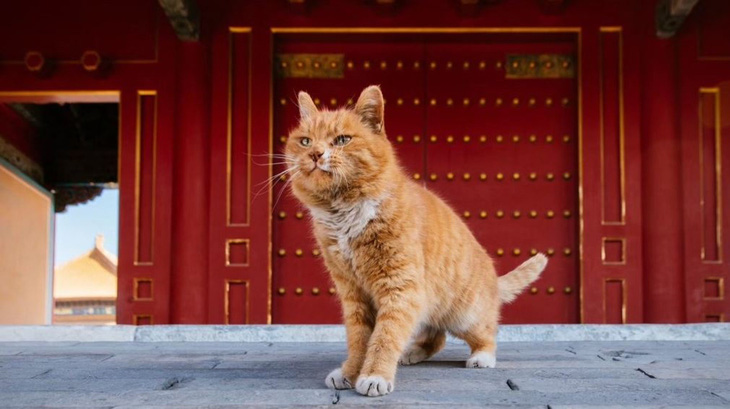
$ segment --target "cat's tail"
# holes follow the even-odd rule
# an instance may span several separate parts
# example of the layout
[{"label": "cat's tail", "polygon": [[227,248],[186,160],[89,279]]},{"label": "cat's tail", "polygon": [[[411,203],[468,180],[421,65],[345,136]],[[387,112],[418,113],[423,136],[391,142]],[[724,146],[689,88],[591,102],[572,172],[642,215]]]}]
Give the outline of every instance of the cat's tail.
[{"label": "cat's tail", "polygon": [[504,303],[508,303],[512,301],[529,285],[536,280],[547,265],[548,259],[542,253],[538,253],[507,274],[499,277],[498,282],[499,298]]}]

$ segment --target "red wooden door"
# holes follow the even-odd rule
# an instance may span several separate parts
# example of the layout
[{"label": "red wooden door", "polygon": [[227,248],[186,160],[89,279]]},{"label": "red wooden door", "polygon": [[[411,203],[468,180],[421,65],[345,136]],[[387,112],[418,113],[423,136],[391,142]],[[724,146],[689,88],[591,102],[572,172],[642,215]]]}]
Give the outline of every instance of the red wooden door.
[{"label": "red wooden door", "polygon": [[[443,196],[464,219],[482,244],[497,259],[499,272],[505,273],[539,250],[553,258],[545,275],[526,295],[505,310],[505,322],[577,322],[579,318],[578,290],[578,255],[577,140],[575,38],[561,34],[553,36],[495,33],[451,35],[438,34],[345,36],[338,42],[286,37],[277,43],[277,75],[274,88],[274,131],[280,152],[287,133],[299,118],[294,100],[297,90],[308,90],[320,107],[335,108],[357,96],[362,87],[380,83],[386,98],[386,128],[402,162],[412,177]],[[327,323],[340,321],[340,310],[312,237],[307,214],[287,192],[286,179],[280,179],[274,190],[273,261],[273,323]],[[284,170],[284,165],[276,165],[274,175]]]},{"label": "red wooden door", "polygon": [[482,42],[435,42],[428,45],[427,89],[428,93],[426,162],[427,168],[427,187],[437,192],[461,215],[477,238],[497,262],[498,273],[505,274],[533,254],[541,251],[550,257],[550,263],[544,274],[527,293],[505,308],[502,321],[509,323],[569,323],[578,321],[578,208],[576,82],[574,64],[575,44],[572,40],[538,42],[533,38],[523,38],[517,43],[512,36],[499,35]]},{"label": "red wooden door", "polygon": [[730,190],[726,181],[730,179],[730,132],[728,125],[730,117],[730,46],[726,40],[730,32],[730,3],[720,0],[712,0],[700,3],[679,40],[681,124],[684,201],[684,247],[687,318],[689,322],[711,322],[726,321],[730,312],[730,300],[726,295],[726,284],[730,278],[728,259],[730,255],[730,244],[726,237],[730,227]]}]

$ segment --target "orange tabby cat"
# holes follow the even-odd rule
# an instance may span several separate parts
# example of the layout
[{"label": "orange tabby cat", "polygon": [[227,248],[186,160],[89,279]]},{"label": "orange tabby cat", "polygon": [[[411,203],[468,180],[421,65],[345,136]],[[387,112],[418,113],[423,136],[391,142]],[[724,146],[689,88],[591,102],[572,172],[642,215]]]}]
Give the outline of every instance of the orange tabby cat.
[{"label": "orange tabby cat", "polygon": [[401,169],[384,130],[384,99],[378,86],[370,86],[363,91],[353,109],[318,110],[308,93],[299,92],[300,124],[290,134],[286,147],[286,155],[293,193],[310,211],[317,241],[342,303],[347,334],[348,356],[345,362],[326,377],[326,386],[337,389],[354,388],[362,395],[379,396],[392,392],[398,363],[409,365],[425,360],[443,348],[447,331],[467,342],[472,351],[465,365],[469,368],[494,367],[500,305],[512,300],[542,272],[548,261],[543,254],[536,255],[508,274],[498,278],[492,261],[461,219],[438,197],[410,179]]}]

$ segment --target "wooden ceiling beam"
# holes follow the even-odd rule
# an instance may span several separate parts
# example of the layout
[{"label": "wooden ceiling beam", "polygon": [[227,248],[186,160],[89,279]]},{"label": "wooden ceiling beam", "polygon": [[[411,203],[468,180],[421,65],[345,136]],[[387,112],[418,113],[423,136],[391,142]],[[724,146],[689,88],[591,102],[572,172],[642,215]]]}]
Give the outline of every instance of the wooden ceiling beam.
[{"label": "wooden ceiling beam", "polygon": [[200,30],[200,18],[199,9],[195,0],[157,0],[167,16],[178,38],[183,41],[198,41]]}]

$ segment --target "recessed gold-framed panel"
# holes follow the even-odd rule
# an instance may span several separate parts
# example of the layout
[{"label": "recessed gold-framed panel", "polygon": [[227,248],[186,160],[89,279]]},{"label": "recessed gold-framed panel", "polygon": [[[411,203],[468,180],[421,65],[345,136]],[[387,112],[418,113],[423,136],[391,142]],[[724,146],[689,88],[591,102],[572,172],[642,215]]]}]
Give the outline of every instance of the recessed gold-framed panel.
[{"label": "recessed gold-framed panel", "polygon": [[244,315],[245,319],[244,323],[249,324],[250,306],[250,284],[249,280],[237,279],[225,279],[224,302],[224,310],[225,324],[229,326],[231,319],[231,294],[233,286],[244,286],[245,306],[245,310]]},{"label": "recessed gold-framed panel", "polygon": [[[225,265],[228,267],[248,267],[250,258],[250,239],[227,239],[225,243]],[[237,262],[231,260],[231,256],[234,252],[232,250],[232,246],[243,246],[243,262]]]},{"label": "recessed gold-framed panel", "polygon": [[[277,35],[294,34],[469,34],[492,33],[563,33],[574,34],[577,48],[576,77],[578,92],[577,100],[578,154],[579,243],[579,314],[581,323],[585,322],[584,291],[584,234],[585,230],[584,211],[584,182],[585,176],[583,168],[583,98],[582,75],[582,28],[577,26],[566,26],[562,27],[274,27],[270,29],[271,34],[270,49],[270,61],[274,61],[275,40]],[[272,188],[269,188],[269,243],[268,266],[269,279],[268,292],[268,322],[272,323],[272,301],[273,293],[272,280],[273,272],[272,268],[273,248],[272,236],[273,206]],[[269,152],[273,152],[274,124],[274,84],[275,76],[271,75],[269,87]],[[273,165],[269,164],[269,180],[273,174]]]},{"label": "recessed gold-framed panel", "polygon": [[[600,115],[599,119],[600,135],[600,167],[601,189],[601,225],[626,225],[626,205],[625,154],[624,86],[623,69],[623,27],[599,27],[599,105]],[[617,54],[616,58],[617,78],[617,110],[618,122],[617,127],[618,134],[613,136],[618,138],[618,199],[618,218],[607,217],[606,202],[611,199],[607,193],[609,189],[606,182],[606,143],[610,135],[606,135],[606,120],[605,116],[606,106],[606,80],[605,76],[607,68],[604,56],[604,43],[611,34],[617,36]]]},{"label": "recessed gold-framed panel", "polygon": [[133,325],[154,325],[154,320],[153,315],[149,314],[133,314]]},{"label": "recessed gold-framed panel", "polygon": [[[150,266],[154,264],[155,214],[156,201],[155,199],[157,164],[157,139],[158,117],[158,99],[156,90],[137,90],[137,100],[135,144],[135,206],[134,227],[135,231],[134,236],[134,266]],[[146,141],[143,140],[144,120],[151,120],[152,124],[152,134],[144,137],[152,137],[151,146],[151,171],[152,173],[150,191],[150,219],[147,221],[150,223],[149,252],[149,257],[145,260],[140,260],[140,238],[142,179],[142,167],[143,145]],[[143,100],[152,98],[151,102],[153,113],[152,118],[144,118],[143,107]]]},{"label": "recessed gold-framed panel", "polygon": [[[133,301],[154,301],[154,279],[147,277],[135,277],[133,280]],[[149,287],[149,297],[140,295],[141,291],[147,284]]]},{"label": "recessed gold-framed panel", "polygon": [[[716,87],[699,89],[698,120],[699,166],[700,174],[699,181],[700,201],[699,205],[700,211],[701,240],[700,257],[703,263],[710,264],[718,264],[723,262],[723,232],[722,225],[723,219],[722,204],[722,133],[720,89]],[[714,132],[710,137],[712,138],[714,153],[710,159],[714,162],[713,170],[714,188],[714,212],[711,212],[714,217],[714,243],[707,243],[707,227],[706,218],[710,215],[706,208],[705,187],[706,183],[705,164],[706,160],[705,153],[705,140],[707,136],[704,131],[705,119],[707,114],[711,115]],[[714,105],[711,110],[707,110],[705,96],[710,96]],[[708,256],[708,245],[714,246],[712,252],[716,257]]]},{"label": "recessed gold-framed panel", "polygon": [[[724,295],[725,291],[724,284],[724,277],[705,277],[704,281],[703,296],[703,300],[712,301],[719,301],[724,300]],[[708,290],[707,292],[708,284],[714,283],[715,289],[717,290],[713,292],[718,295],[712,295],[708,296]]]},{"label": "recessed gold-framed panel", "polygon": [[[250,226],[251,202],[251,136],[252,68],[252,33],[250,27],[228,27],[228,79],[226,147],[226,226]],[[246,114],[245,138],[246,152],[245,165],[246,173],[244,199],[246,208],[242,220],[235,220],[232,214],[233,200],[232,188],[234,174],[232,170],[234,158],[233,146],[234,142],[234,115],[233,110],[235,94],[234,89],[235,74],[236,68],[234,63],[235,57],[235,49],[234,44],[238,35],[244,35],[248,36],[247,53],[247,69],[248,75],[246,79],[247,103]]]},{"label": "recessed gold-framed panel", "polygon": [[604,323],[607,323],[608,309],[607,303],[609,286],[614,286],[618,284],[621,292],[621,306],[620,308],[621,324],[626,324],[627,310],[627,295],[626,280],[622,278],[605,278],[603,284],[603,315]]},{"label": "recessed gold-framed panel", "polygon": [[[601,256],[601,260],[604,265],[626,265],[627,251],[626,238],[616,237],[602,237]],[[615,244],[618,243],[620,252],[617,260],[613,260],[611,257],[611,251],[609,251],[608,246],[610,244]]]},{"label": "recessed gold-framed panel", "polygon": [[725,315],[724,313],[721,313],[717,314],[704,314],[705,322],[725,322]]}]

